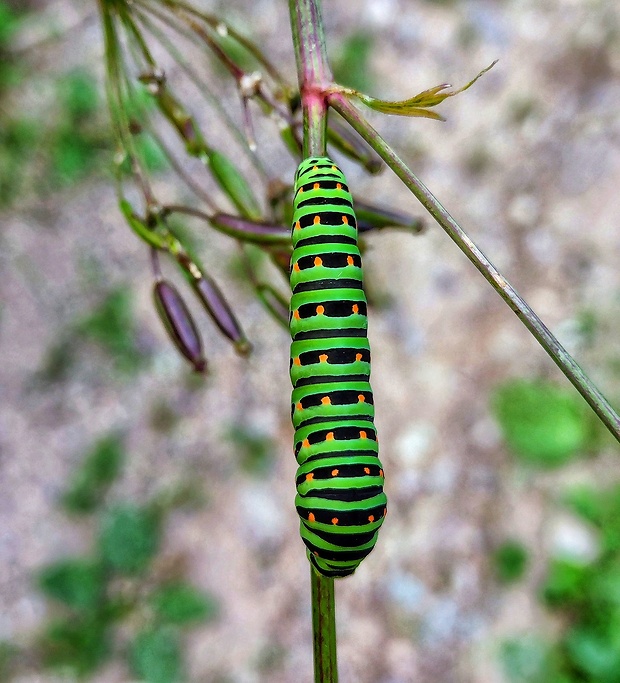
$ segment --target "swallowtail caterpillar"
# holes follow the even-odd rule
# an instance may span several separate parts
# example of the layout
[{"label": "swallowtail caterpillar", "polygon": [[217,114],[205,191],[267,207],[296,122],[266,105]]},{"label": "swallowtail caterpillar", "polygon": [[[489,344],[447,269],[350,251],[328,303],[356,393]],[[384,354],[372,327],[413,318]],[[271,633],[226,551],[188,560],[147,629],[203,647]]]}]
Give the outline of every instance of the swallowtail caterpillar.
[{"label": "swallowtail caterpillar", "polygon": [[308,558],[318,573],[328,577],[350,576],[373,548],[387,509],[383,468],[379,459],[370,376],[370,351],[367,335],[367,304],[362,285],[361,257],[357,244],[357,224],[346,180],[340,169],[328,157],[311,157],[301,163],[296,173],[292,234],[290,328],[292,338],[290,368],[292,384],[292,419],[295,430],[294,451],[298,463],[296,507],[301,520],[301,536],[308,550]]}]

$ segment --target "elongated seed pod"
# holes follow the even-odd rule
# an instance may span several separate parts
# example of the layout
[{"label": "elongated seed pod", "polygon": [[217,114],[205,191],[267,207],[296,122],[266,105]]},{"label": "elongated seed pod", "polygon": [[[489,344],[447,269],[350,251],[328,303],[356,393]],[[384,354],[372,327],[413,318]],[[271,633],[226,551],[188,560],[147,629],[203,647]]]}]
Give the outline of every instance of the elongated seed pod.
[{"label": "elongated seed pod", "polygon": [[294,451],[298,463],[296,507],[301,520],[301,537],[307,547],[309,560],[319,573],[329,578],[351,575],[374,546],[386,512],[386,497],[383,491],[384,473],[379,459],[374,417],[373,395],[370,385],[370,351],[367,336],[366,300],[362,286],[361,258],[357,243],[357,226],[351,198],[343,173],[328,157],[315,157],[303,160],[296,173],[292,235],[290,329],[292,338],[290,368],[292,384],[292,419],[295,430]]},{"label": "elongated seed pod", "polygon": [[202,340],[194,321],[183,299],[177,289],[168,281],[161,279],[155,282],[153,289],[154,302],[160,318],[171,339],[179,351],[194,367],[197,372],[204,372],[206,368],[206,361],[203,354],[202,345]]}]

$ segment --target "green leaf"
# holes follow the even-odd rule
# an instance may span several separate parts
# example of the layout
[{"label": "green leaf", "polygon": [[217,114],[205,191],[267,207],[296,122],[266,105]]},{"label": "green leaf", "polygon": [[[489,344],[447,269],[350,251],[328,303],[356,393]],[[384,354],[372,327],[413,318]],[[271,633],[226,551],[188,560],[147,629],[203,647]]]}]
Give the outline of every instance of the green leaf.
[{"label": "green leaf", "polygon": [[444,120],[442,116],[428,109],[439,104],[448,98],[463,92],[473,85],[479,78],[493,67],[497,62],[497,60],[480,72],[464,86],[456,90],[446,90],[451,86],[447,84],[442,84],[421,92],[414,96],[405,100],[397,101],[390,101],[377,99],[363,93],[350,89],[344,89],[345,94],[356,96],[367,106],[372,109],[383,113],[404,116],[412,116],[429,118],[437,120]]},{"label": "green leaf", "polygon": [[260,220],[262,216],[261,208],[250,186],[245,178],[230,159],[216,150],[211,150],[204,160],[210,167],[214,177],[220,187],[243,216],[255,220]]},{"label": "green leaf", "polygon": [[374,80],[371,76],[370,59],[374,45],[373,33],[358,30],[347,37],[341,45],[337,55],[332,61],[334,77],[337,82],[359,91],[367,91],[372,89]]},{"label": "green leaf", "polygon": [[515,380],[506,383],[497,389],[492,400],[492,407],[507,443],[516,456],[528,463],[539,466],[552,467],[562,465],[586,446],[589,431],[583,402],[581,398],[571,392],[560,389],[549,383]]},{"label": "green leaf", "polygon": [[51,155],[50,172],[53,176],[52,180],[61,185],[70,185],[82,179],[94,168],[98,149],[89,138],[73,127],[63,127],[54,133],[50,151]]},{"label": "green leaf", "polygon": [[71,619],[52,622],[39,639],[38,645],[45,665],[49,667],[67,667],[73,670],[79,675],[83,676],[93,671],[102,664],[110,654],[109,635],[106,623],[102,620],[96,618],[90,619]]},{"label": "green leaf", "polygon": [[98,89],[96,85],[94,76],[88,72],[82,69],[77,69],[62,76],[58,83],[58,94],[63,107],[71,121],[75,122],[81,119],[86,118],[94,114],[98,108],[99,102]]},{"label": "green leaf", "polygon": [[592,576],[592,567],[582,564],[570,559],[556,558],[551,562],[547,578],[541,589],[542,596],[547,605],[554,608],[565,607],[576,604],[582,604],[586,597],[587,588]]},{"label": "green leaf", "polygon": [[552,683],[552,680],[557,680],[553,674],[553,666],[549,646],[538,638],[526,637],[508,641],[502,644],[501,653],[501,660],[508,679],[512,683]]},{"label": "green leaf", "polygon": [[527,551],[521,543],[509,540],[501,544],[495,551],[493,558],[494,569],[499,581],[506,583],[514,582],[522,577],[526,567],[528,558]]},{"label": "green leaf", "polygon": [[567,653],[574,664],[582,671],[588,674],[591,681],[598,683],[617,683],[620,679],[620,651],[610,642],[583,628],[575,627],[567,636],[565,641]]},{"label": "green leaf", "polygon": [[89,451],[80,467],[73,476],[72,481],[67,491],[62,498],[62,505],[67,511],[78,514],[92,512],[100,505],[109,487],[119,474],[125,458],[125,452],[122,435],[114,433],[99,439]]},{"label": "green leaf", "polygon": [[154,173],[160,172],[166,170],[169,165],[168,160],[164,152],[156,140],[144,133],[135,138],[137,152],[147,170]]},{"label": "green leaf", "polygon": [[254,476],[264,476],[268,474],[272,467],[277,449],[269,437],[241,423],[231,425],[226,435],[237,451],[237,457],[243,469]]},{"label": "green leaf", "polygon": [[38,582],[41,589],[47,596],[60,601],[71,607],[82,610],[92,610],[100,603],[106,587],[104,571],[100,563],[89,560],[79,559],[66,559],[47,566],[39,573]]},{"label": "green leaf", "polygon": [[158,628],[144,631],[137,636],[131,648],[130,657],[131,665],[135,674],[147,683],[174,683],[182,679],[182,661],[179,641],[176,632],[168,628]]},{"label": "green leaf", "polygon": [[190,623],[212,621],[218,617],[218,604],[214,597],[199,591],[191,585],[181,582],[161,586],[151,597],[150,601],[161,620],[173,624],[181,625]]},{"label": "green leaf", "polygon": [[0,4],[0,48],[4,48],[17,31],[20,21],[18,16],[10,6],[6,2],[2,1]]},{"label": "green leaf", "polygon": [[581,518],[597,526],[600,526],[605,512],[605,506],[601,492],[588,485],[582,485],[571,488],[563,497],[563,503]]},{"label": "green leaf", "polygon": [[96,342],[113,357],[119,370],[128,373],[134,373],[144,364],[144,356],[138,349],[136,343],[136,329],[133,313],[132,296],[130,291],[125,287],[118,287],[110,291],[98,307],[89,315],[77,323],[77,331]]},{"label": "green leaf", "polygon": [[158,550],[160,541],[160,525],[158,517],[150,510],[127,504],[115,506],[107,511],[103,518],[101,525],[99,546],[105,563],[122,573],[135,574],[144,570]]}]

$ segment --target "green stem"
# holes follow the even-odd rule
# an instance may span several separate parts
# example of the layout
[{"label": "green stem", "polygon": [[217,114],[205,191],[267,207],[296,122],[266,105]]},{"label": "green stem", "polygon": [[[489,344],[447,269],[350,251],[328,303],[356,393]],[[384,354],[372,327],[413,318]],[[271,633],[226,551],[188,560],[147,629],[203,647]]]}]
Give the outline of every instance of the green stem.
[{"label": "green stem", "polygon": [[620,418],[608,402],[575,361],[529,306],[462,229],[455,220],[420,180],[412,172],[354,106],[340,93],[333,93],[328,96],[328,103],[345,118],[349,123],[373,148],[416,197],[508,305],[541,345],[602,421],[615,438],[620,442]]},{"label": "green stem", "polygon": [[311,581],[313,624],[313,645],[315,668],[315,683],[338,683],[335,612],[335,602],[334,579],[320,576],[311,565]]}]

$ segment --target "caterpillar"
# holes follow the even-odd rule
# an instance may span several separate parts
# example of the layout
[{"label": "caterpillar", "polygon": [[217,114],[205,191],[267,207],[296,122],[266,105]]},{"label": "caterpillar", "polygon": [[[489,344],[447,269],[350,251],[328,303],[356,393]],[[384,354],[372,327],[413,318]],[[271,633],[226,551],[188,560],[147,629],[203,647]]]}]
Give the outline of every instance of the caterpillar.
[{"label": "caterpillar", "polygon": [[292,293],[289,322],[291,335],[290,372],[292,384],[292,420],[295,431],[294,451],[298,466],[296,477],[296,508],[300,518],[300,530],[310,563],[325,577],[342,577],[352,574],[360,563],[372,550],[385,515],[387,499],[383,490],[384,472],[378,457],[378,443],[374,422],[374,404],[370,382],[370,350],[367,335],[367,304],[362,284],[362,264],[357,242],[357,224],[346,180],[340,169],[328,157],[312,157],[302,161],[295,176],[295,186],[290,279]]}]

